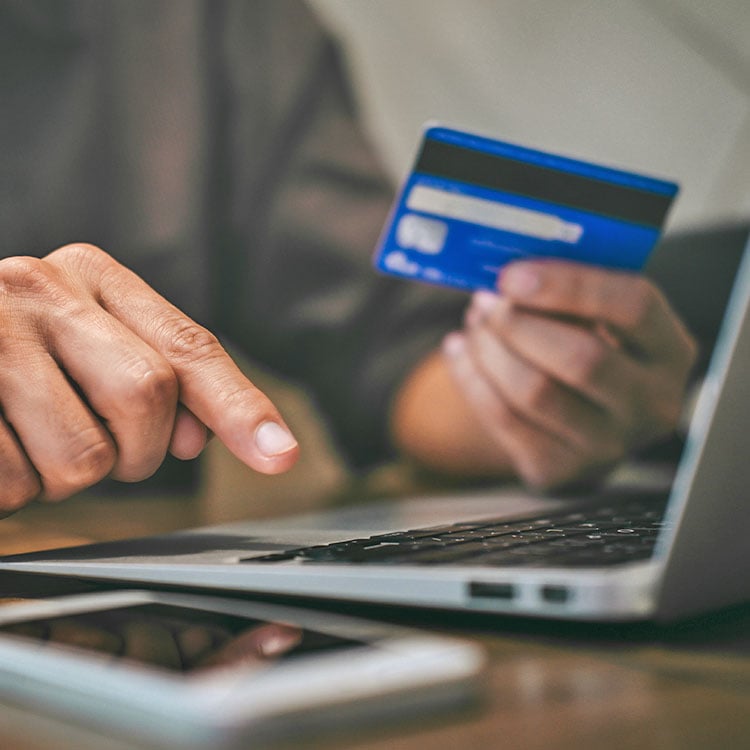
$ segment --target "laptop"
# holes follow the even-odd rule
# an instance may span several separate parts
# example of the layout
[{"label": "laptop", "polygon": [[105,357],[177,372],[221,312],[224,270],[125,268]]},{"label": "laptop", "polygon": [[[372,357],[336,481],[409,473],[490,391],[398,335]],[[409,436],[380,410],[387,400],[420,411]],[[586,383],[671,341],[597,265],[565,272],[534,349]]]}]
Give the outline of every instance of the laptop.
[{"label": "laptop", "polygon": [[1,570],[69,576],[87,579],[380,604],[593,621],[673,620],[750,600],[750,452],[747,435],[750,422],[750,243],[745,247],[706,376],[690,421],[685,447],[675,472],[667,479],[637,473],[638,481],[613,481],[590,497],[539,497],[517,488],[377,502],[273,521],[244,521],[154,536],[0,558]]}]

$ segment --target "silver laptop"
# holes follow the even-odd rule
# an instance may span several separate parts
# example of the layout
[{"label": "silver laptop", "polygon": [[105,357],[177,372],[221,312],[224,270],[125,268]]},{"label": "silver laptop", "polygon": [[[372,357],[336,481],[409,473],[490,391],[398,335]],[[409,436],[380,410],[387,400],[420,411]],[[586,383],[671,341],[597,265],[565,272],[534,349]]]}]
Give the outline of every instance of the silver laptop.
[{"label": "silver laptop", "polygon": [[685,447],[677,470],[666,483],[614,481],[593,497],[536,497],[517,489],[377,503],[276,521],[233,523],[157,536],[0,558],[0,569],[152,584],[447,609],[600,621],[652,619],[666,621],[750,600],[750,300],[750,244],[745,249],[709,368],[692,416]]}]

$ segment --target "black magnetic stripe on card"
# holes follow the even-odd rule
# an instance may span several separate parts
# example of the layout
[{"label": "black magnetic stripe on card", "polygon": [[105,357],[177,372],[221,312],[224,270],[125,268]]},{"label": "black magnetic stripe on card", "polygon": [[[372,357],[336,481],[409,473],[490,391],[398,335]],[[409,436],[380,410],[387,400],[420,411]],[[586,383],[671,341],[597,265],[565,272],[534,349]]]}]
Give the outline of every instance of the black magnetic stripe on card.
[{"label": "black magnetic stripe on card", "polygon": [[674,196],[647,191],[484,152],[428,138],[424,142],[415,166],[416,172],[537,199],[578,209],[633,223],[661,228]]}]

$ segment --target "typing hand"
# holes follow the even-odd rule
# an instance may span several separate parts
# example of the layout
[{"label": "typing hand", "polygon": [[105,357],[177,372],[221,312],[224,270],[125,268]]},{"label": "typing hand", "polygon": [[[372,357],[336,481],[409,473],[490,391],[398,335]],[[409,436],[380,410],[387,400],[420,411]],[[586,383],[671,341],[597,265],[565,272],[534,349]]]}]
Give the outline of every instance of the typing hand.
[{"label": "typing hand", "polygon": [[630,452],[670,433],[680,416],[687,380],[696,355],[696,344],[657,288],[644,277],[571,263],[545,260],[517,262],[507,267],[498,280],[502,294],[476,293],[466,315],[464,331],[446,336],[443,348],[452,376],[492,442],[507,455],[519,476],[533,487],[551,487],[597,473]]},{"label": "typing hand", "polygon": [[288,470],[297,458],[298,446],[271,401],[247,380],[213,335],[183,314],[140,279],[101,250],[89,245],[68,245],[41,259],[17,257],[0,260],[0,346],[3,350],[0,365],[0,511],[12,512],[35,498],[51,501],[62,499],[108,476],[127,482],[142,480],[157,470],[167,451],[182,459],[195,457],[203,450],[210,430],[241,460],[260,472],[271,474]]}]

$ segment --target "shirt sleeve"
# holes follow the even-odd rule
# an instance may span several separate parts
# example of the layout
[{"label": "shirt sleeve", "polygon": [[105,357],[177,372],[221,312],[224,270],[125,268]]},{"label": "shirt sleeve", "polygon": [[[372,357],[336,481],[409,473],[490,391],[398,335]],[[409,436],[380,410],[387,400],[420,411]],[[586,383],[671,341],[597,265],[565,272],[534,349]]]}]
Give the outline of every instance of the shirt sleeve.
[{"label": "shirt sleeve", "polygon": [[216,303],[220,328],[251,356],[303,384],[321,409],[343,454],[357,468],[391,457],[387,425],[393,397],[403,379],[426,353],[437,346],[445,332],[459,323],[467,295],[380,276],[372,267],[372,254],[391,201],[392,188],[361,131],[336,46],[324,35],[304,6],[277,2],[264,5],[269,9],[262,28],[248,28],[241,18],[227,19],[228,102],[227,144],[227,230],[216,249],[221,265]]}]

